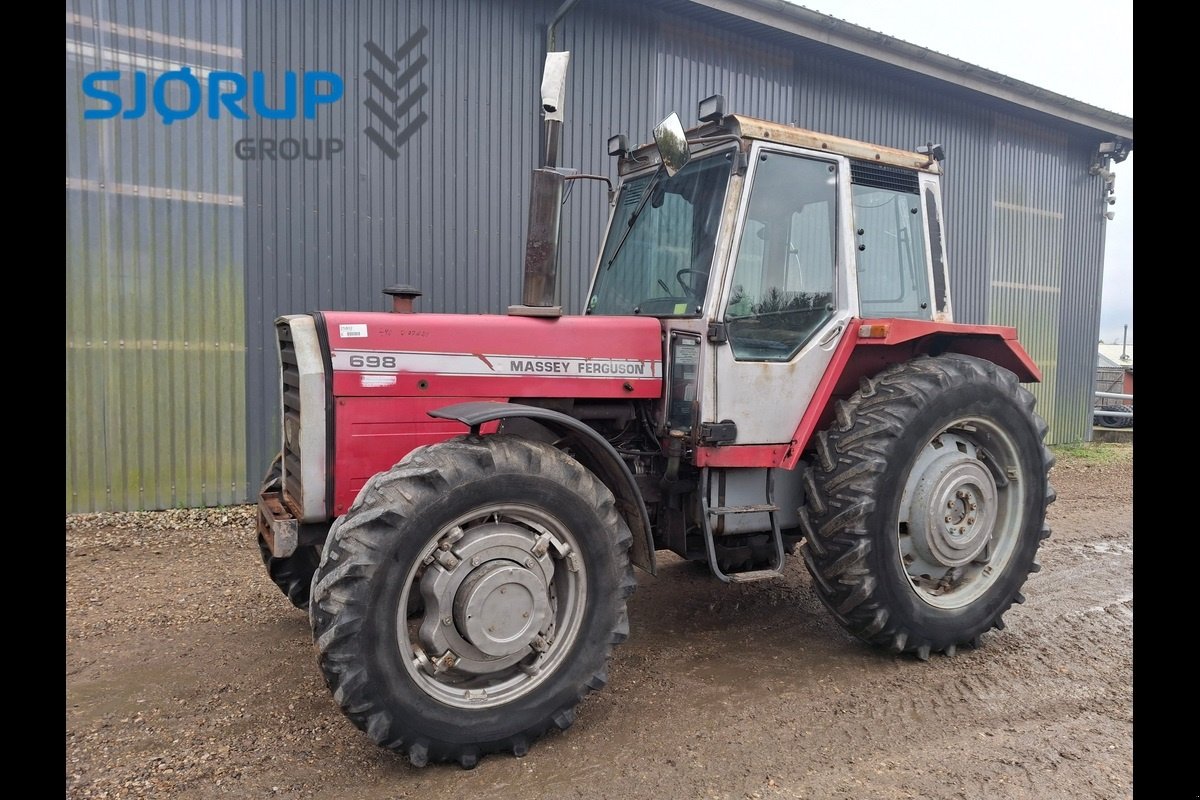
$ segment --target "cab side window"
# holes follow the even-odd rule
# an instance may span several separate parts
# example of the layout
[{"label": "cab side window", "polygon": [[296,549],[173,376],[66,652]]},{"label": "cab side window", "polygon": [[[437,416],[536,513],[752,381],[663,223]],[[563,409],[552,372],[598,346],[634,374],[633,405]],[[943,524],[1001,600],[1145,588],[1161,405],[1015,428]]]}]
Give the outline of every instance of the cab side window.
[{"label": "cab side window", "polygon": [[898,317],[932,319],[923,221],[917,176],[914,172],[852,161],[851,170],[853,209],[858,246],[856,255],[860,310],[864,317]]},{"label": "cab side window", "polygon": [[836,248],[836,164],[782,153],[761,153],[736,254],[732,293],[724,316],[734,357],[739,360],[789,361],[833,315]]}]

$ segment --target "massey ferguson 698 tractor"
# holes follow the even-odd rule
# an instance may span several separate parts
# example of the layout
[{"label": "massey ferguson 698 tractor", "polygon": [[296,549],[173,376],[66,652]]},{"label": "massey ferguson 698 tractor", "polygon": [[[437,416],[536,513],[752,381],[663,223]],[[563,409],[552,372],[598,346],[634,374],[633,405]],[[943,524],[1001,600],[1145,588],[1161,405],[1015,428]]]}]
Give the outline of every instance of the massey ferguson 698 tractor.
[{"label": "massey ferguson 698 tractor", "polygon": [[522,304],[501,315],[411,313],[413,292],[396,287],[393,313],[332,311],[280,317],[276,323],[281,366],[282,448],[259,494],[259,544],[270,576],[296,606],[308,610],[320,668],[338,706],[378,744],[406,754],[414,765],[451,760],[469,768],[490,751],[521,754],[551,726],[567,729],[584,694],[605,685],[611,650],[628,636],[627,600],[635,589],[634,565],[653,575],[659,549],[707,564],[714,578],[730,584],[779,578],[789,554],[802,558],[818,596],[844,629],[872,645],[923,659],[977,642],[1017,602],[1045,537],[1051,458],[1027,383],[1041,376],[1010,327],[953,323],[940,187],[942,148],[930,144],[911,153],[726,113],[719,95],[700,103],[699,124],[687,132],[674,113],[655,129],[655,143],[630,149],[621,135],[609,141],[621,179],[582,315],[563,315],[555,303],[558,222],[566,181],[590,177],[555,167],[565,58],[552,53],[543,92],[547,121],[547,166],[534,171]]}]

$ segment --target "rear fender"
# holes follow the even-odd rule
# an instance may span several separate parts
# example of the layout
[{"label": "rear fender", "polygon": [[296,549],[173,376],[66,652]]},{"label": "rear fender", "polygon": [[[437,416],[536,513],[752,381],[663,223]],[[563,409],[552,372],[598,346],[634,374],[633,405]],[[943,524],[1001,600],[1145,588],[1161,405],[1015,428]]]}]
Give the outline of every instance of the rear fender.
[{"label": "rear fender", "polygon": [[814,433],[832,423],[836,401],[849,397],[859,386],[862,379],[876,374],[891,364],[907,361],[918,356],[954,352],[986,359],[1013,372],[1021,382],[1040,382],[1042,377],[1038,367],[1019,342],[1015,326],[975,325],[903,319],[853,320],[819,386],[813,404],[803,417],[792,439],[791,446],[781,466],[791,469],[795,466]]},{"label": "rear fender", "polygon": [[555,445],[562,449],[565,444],[574,448],[579,462],[593,472],[614,494],[617,509],[633,534],[631,559],[634,564],[652,575],[656,575],[656,564],[651,525],[645,504],[632,473],[611,444],[593,429],[579,420],[557,411],[519,404],[490,401],[480,401],[455,404],[427,412],[432,417],[458,421],[472,429],[472,433],[478,435],[483,424],[500,420],[525,419],[534,421],[553,432],[557,438]]}]

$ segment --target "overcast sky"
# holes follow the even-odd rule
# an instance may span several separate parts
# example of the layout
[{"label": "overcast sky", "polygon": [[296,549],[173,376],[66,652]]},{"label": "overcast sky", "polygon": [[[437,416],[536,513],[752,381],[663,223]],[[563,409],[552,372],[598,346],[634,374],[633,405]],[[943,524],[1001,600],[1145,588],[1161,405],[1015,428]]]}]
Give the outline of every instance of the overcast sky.
[{"label": "overcast sky", "polygon": [[[1119,114],[1133,117],[1133,0],[1007,0],[998,3],[979,0],[922,0],[906,3],[878,0],[806,0],[799,5],[977,65]],[[1121,341],[1124,325],[1129,324],[1129,342],[1133,340],[1132,262],[1133,258],[1133,154],[1112,168],[1115,175],[1115,219],[1107,223],[1100,338],[1106,342]]]}]

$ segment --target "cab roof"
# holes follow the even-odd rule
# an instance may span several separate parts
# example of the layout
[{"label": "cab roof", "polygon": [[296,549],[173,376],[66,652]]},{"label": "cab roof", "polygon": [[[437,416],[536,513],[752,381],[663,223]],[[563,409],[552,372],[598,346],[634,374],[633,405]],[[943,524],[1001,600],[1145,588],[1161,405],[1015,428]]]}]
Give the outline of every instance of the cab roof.
[{"label": "cab roof", "polygon": [[[939,164],[931,156],[819,132],[795,126],[778,123],[742,115],[726,115],[719,121],[690,128],[686,132],[689,143],[694,145],[711,138],[715,143],[728,140],[721,136],[737,136],[744,140],[756,140],[800,147],[837,154],[849,158],[934,174],[940,173]],[[619,173],[624,174],[658,161],[657,149],[654,142],[639,146],[633,153],[633,159],[621,159]]]}]

